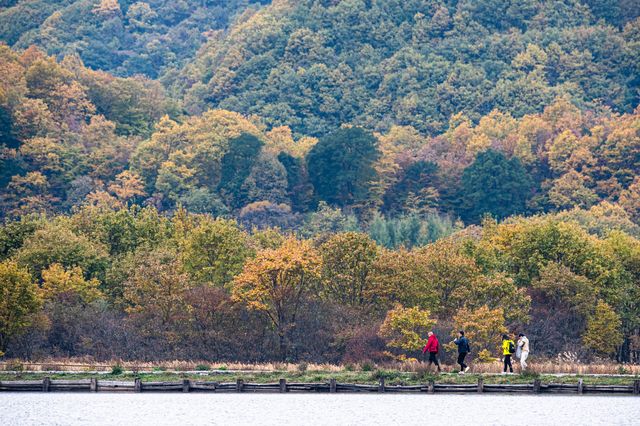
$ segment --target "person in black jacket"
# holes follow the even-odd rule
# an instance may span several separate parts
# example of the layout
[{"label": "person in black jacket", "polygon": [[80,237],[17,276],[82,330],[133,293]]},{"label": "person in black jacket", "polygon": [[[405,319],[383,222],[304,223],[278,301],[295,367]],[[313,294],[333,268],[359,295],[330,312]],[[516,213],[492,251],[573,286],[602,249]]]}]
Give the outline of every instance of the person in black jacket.
[{"label": "person in black jacket", "polygon": [[465,374],[469,370],[469,366],[464,363],[466,355],[470,352],[470,348],[468,339],[464,335],[464,331],[461,330],[458,337],[452,342],[457,345],[458,349],[458,360],[457,362],[460,366],[460,370],[459,374]]}]

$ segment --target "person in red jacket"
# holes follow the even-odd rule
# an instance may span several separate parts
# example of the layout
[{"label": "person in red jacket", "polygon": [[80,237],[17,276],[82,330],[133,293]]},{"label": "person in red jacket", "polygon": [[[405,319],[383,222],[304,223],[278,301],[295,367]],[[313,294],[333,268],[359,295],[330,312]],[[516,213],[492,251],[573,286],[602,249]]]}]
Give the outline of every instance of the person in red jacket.
[{"label": "person in red jacket", "polygon": [[437,356],[439,348],[439,343],[436,335],[432,331],[428,331],[428,340],[426,344],[423,349],[423,354],[429,353],[429,358],[428,363],[430,368],[433,363],[435,363],[438,372],[442,371]]}]

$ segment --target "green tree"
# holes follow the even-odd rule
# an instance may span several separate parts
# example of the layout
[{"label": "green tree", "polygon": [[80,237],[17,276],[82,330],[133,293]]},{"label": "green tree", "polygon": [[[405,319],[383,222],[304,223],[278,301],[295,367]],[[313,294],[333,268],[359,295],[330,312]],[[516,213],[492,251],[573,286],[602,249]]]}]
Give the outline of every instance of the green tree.
[{"label": "green tree", "polygon": [[218,189],[228,205],[234,208],[242,207],[245,203],[245,197],[242,196],[242,187],[246,180],[249,176],[253,167],[257,160],[263,145],[262,141],[253,135],[245,133],[229,141],[229,148],[226,154],[222,157],[221,164],[221,177]]},{"label": "green tree", "polygon": [[460,212],[463,219],[468,222],[478,222],[484,214],[490,214],[500,219],[515,214],[524,212],[526,208],[526,202],[530,195],[532,187],[531,181],[526,171],[517,158],[508,159],[501,153],[489,150],[478,154],[473,164],[465,170],[462,176],[462,186],[460,194],[461,200]]},{"label": "green tree", "polygon": [[240,229],[234,220],[216,219],[205,219],[196,227],[187,234],[184,240],[182,254],[185,270],[196,280],[201,283],[214,286],[225,286],[230,283],[234,276],[241,271],[246,258],[252,254],[249,245],[248,235]]},{"label": "green tree", "polygon": [[310,180],[313,185],[317,196],[328,203],[342,207],[348,207],[361,206],[369,200],[371,187],[376,178],[374,163],[379,158],[380,154],[377,148],[377,141],[374,136],[362,129],[355,128],[342,128],[320,139],[318,143],[312,148],[307,157],[307,163]]},{"label": "green tree", "polygon": [[332,300],[344,305],[361,308],[376,303],[378,298],[371,279],[372,268],[378,253],[378,249],[374,241],[365,234],[352,232],[335,234],[319,247],[323,262],[322,274],[323,292]]},{"label": "green tree", "polygon": [[87,278],[103,278],[108,261],[108,254],[104,246],[98,242],[92,241],[84,235],[77,234],[64,225],[58,224],[49,224],[45,227],[36,231],[15,254],[14,258],[19,265],[27,268],[37,280],[41,279],[43,270],[47,269],[52,263],[58,263],[67,268],[80,267]]}]

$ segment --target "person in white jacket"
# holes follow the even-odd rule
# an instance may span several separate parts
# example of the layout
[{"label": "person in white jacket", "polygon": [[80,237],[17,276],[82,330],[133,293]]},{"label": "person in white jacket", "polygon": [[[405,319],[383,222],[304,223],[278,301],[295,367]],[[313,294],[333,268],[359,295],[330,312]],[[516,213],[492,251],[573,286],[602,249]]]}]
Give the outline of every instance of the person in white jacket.
[{"label": "person in white jacket", "polygon": [[522,333],[520,333],[519,338],[517,344],[518,347],[517,352],[519,353],[519,357],[522,370],[526,370],[528,364],[526,362],[530,351],[529,342],[528,338]]}]

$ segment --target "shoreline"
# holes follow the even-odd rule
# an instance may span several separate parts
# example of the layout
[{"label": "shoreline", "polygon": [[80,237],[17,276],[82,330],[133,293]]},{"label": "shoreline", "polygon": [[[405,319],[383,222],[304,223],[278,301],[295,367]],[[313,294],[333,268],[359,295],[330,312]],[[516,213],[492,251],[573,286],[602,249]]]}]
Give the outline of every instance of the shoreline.
[{"label": "shoreline", "polygon": [[295,392],[328,393],[516,393],[543,394],[615,394],[640,395],[640,375],[607,375],[603,374],[581,375],[564,373],[550,374],[537,374],[532,372],[523,374],[497,374],[493,373],[461,375],[453,372],[434,374],[424,372],[406,372],[390,370],[360,371],[300,371],[296,372],[278,371],[267,372],[263,371],[211,370],[207,371],[163,371],[141,372],[130,371],[98,372],[79,372],[57,371],[37,372],[15,371],[0,371],[0,392],[53,392],[68,391],[91,392],[149,392],[282,393]]},{"label": "shoreline", "polygon": [[545,394],[549,395],[568,394],[580,395],[589,394],[628,395],[640,396],[640,379],[634,379],[630,384],[588,384],[581,378],[575,383],[567,383],[545,382],[539,378],[527,383],[486,383],[484,376],[479,376],[476,383],[445,383],[431,379],[415,385],[397,384],[387,384],[384,377],[380,377],[377,384],[340,383],[334,378],[324,382],[292,382],[282,378],[275,382],[261,383],[249,382],[239,378],[234,382],[223,382],[204,380],[183,379],[178,381],[143,381],[139,376],[133,380],[107,380],[94,378],[69,380],[53,379],[46,376],[39,380],[0,380],[0,392],[130,392],[134,393],[149,392],[163,393],[168,392],[188,393],[193,392],[222,393],[385,393],[427,394],[444,393],[450,394],[489,393]]}]

